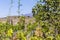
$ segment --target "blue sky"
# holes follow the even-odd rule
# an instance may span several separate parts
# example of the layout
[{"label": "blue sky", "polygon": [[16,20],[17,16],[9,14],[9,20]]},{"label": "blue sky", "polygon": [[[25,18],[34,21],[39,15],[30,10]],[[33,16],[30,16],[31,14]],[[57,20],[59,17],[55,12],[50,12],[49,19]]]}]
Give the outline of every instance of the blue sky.
[{"label": "blue sky", "polygon": [[[4,17],[10,15],[18,15],[17,11],[18,1],[19,0],[14,0],[12,10],[11,8],[11,13],[9,14],[10,2],[10,0],[0,0],[0,17]],[[22,14],[26,14],[31,13],[32,8],[35,4],[37,1],[38,0],[21,0],[22,7],[21,5],[20,9],[21,7],[20,12]]]}]

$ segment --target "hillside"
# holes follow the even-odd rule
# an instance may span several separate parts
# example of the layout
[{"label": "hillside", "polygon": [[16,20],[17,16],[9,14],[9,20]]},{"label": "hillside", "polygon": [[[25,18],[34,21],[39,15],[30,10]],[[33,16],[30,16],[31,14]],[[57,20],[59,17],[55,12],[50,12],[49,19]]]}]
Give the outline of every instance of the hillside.
[{"label": "hillside", "polygon": [[[16,25],[19,21],[19,20],[18,16],[7,16],[9,17],[0,18],[0,22],[2,23],[6,23],[8,21],[6,20],[12,21],[13,25]],[[30,22],[34,22],[35,19],[32,17],[25,16],[25,22],[26,24]]]}]

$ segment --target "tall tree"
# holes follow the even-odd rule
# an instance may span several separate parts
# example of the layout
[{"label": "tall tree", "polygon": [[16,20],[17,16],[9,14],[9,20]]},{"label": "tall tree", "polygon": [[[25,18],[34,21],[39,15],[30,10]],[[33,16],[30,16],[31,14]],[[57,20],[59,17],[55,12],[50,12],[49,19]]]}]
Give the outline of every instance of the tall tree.
[{"label": "tall tree", "polygon": [[[59,31],[58,28],[60,27],[60,0],[39,0],[39,2],[32,8],[32,13],[33,13],[33,15],[36,19],[37,22],[39,22],[40,25],[41,27],[44,28],[44,32],[47,32],[48,30],[46,30],[46,28],[50,30],[52,29],[52,30],[55,30],[54,32],[55,32],[55,34],[58,34],[58,31]],[[45,3],[43,4],[43,3]],[[53,29],[52,28],[53,28]]]}]

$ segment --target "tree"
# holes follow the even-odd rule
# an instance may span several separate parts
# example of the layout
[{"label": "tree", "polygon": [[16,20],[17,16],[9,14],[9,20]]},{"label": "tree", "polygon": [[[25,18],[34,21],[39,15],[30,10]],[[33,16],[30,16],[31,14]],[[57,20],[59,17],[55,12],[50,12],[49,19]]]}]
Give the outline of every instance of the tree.
[{"label": "tree", "polygon": [[[40,28],[41,26],[44,33],[45,31],[45,33],[49,31],[50,32],[49,30],[52,30],[53,30],[53,31],[56,37],[56,35],[57,35],[59,30],[57,29],[60,27],[59,23],[60,25],[60,20],[59,22],[60,18],[60,0],[39,0],[39,4],[38,2],[32,9],[33,17],[35,17],[37,22],[40,24]],[[48,30],[44,31],[46,30],[44,29],[50,29]],[[44,4],[42,4],[43,1]],[[41,24],[41,22],[42,22],[42,23]],[[52,28],[53,28],[54,29],[52,29]],[[55,30],[55,31],[54,32],[54,30]],[[50,34],[51,36],[51,33]]]}]

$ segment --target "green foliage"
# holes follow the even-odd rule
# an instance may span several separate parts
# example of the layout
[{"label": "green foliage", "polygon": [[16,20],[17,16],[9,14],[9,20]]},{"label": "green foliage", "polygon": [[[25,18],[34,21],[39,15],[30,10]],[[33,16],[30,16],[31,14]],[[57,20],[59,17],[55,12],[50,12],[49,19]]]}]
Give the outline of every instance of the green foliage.
[{"label": "green foliage", "polygon": [[34,36],[29,39],[31,40],[43,40],[43,38],[41,37]]},{"label": "green foliage", "polygon": [[[56,35],[59,35],[60,34],[59,29],[60,29],[60,21],[59,21],[60,20],[60,0],[41,0],[32,8],[32,12],[35,19],[36,19],[36,22],[38,22],[40,24],[39,27],[41,27],[44,34],[43,37],[47,37],[47,36],[50,37],[51,36],[51,38],[46,38],[46,40],[53,40],[55,38],[56,40],[59,40],[59,39],[56,39],[57,38]],[[43,2],[44,4],[41,4]],[[45,35],[45,36],[44,36]],[[56,38],[55,37],[56,37]],[[52,38],[52,39],[51,39]]]},{"label": "green foliage", "polygon": [[[60,40],[60,5],[59,7],[60,3],[59,4],[60,0],[40,0],[39,3],[37,3],[32,9],[33,17],[34,18],[36,19],[36,22],[32,23],[31,22],[27,24],[26,28],[26,32],[24,29],[25,29],[25,18],[26,17],[22,16],[19,18],[19,22],[14,26],[12,24],[6,23],[0,23],[0,40],[9,40],[15,38],[17,40]],[[40,31],[38,32],[42,31],[42,34],[44,35],[40,36],[36,36],[39,34],[35,35],[34,36],[36,29],[37,28],[41,29],[41,30],[37,30],[37,32]],[[44,5],[40,4],[40,2],[44,2],[42,3],[46,2],[45,3]],[[18,5],[19,3],[19,6],[20,6],[20,1],[21,0],[19,0]],[[19,8],[21,8],[19,7],[17,7]],[[20,10],[20,9],[17,9],[19,10]],[[41,35],[40,33],[39,35]],[[19,12],[18,11],[18,13],[19,13]],[[27,36],[28,36],[28,37],[27,38]]]},{"label": "green foliage", "polygon": [[38,38],[36,37],[31,37],[31,39],[29,40],[38,40]]},{"label": "green foliage", "polygon": [[26,39],[23,32],[19,31],[17,33],[17,38],[20,40],[26,40]]}]

